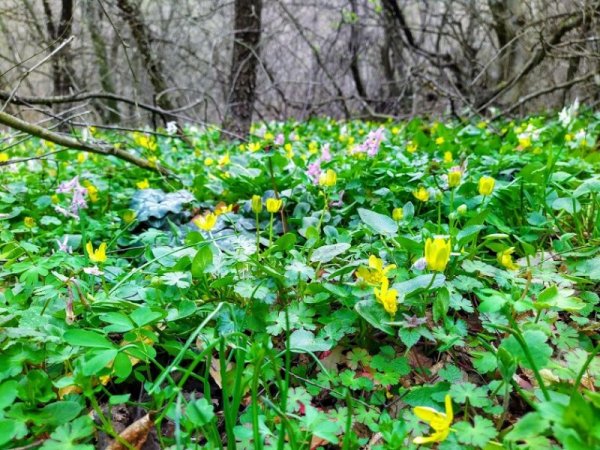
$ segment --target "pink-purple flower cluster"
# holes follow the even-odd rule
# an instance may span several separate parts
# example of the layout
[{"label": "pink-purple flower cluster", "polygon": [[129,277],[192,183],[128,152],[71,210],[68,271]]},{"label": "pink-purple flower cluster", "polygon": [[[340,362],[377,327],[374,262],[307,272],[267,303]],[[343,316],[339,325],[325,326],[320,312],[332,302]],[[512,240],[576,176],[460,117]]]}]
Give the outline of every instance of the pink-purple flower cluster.
[{"label": "pink-purple flower cluster", "polygon": [[384,138],[384,133],[385,129],[381,127],[376,130],[371,131],[367,136],[364,142],[356,146],[352,151],[352,153],[366,153],[369,157],[373,157],[377,155],[379,151],[380,145]]},{"label": "pink-purple flower cluster", "polygon": [[330,151],[330,147],[329,142],[323,145],[321,152],[321,156],[316,160],[313,163],[309,164],[306,173],[308,177],[312,180],[313,184],[318,184],[320,176],[322,172],[321,165],[322,162],[328,162],[332,159]]},{"label": "pink-purple flower cluster", "polygon": [[86,209],[88,206],[84,196],[88,193],[87,188],[83,187],[79,182],[78,176],[75,176],[72,180],[61,183],[56,190],[56,193],[69,194],[73,195],[71,203],[68,209],[57,205],[55,207],[56,211],[66,216],[79,219],[79,209]]}]

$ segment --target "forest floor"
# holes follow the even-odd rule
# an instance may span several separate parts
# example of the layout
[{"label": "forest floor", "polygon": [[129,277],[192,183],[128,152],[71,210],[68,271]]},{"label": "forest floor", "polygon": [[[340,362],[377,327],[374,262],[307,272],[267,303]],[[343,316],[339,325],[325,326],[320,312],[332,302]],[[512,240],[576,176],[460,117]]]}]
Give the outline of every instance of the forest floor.
[{"label": "forest floor", "polygon": [[[600,156],[597,140],[600,118],[566,109],[560,116],[538,116],[517,122],[473,123],[411,121],[402,123],[342,122],[326,119],[256,125],[247,144],[223,142],[217,129],[186,128],[187,143],[166,131],[125,133],[91,128],[78,138],[116,144],[174,172],[177,178],[164,178],[113,158],[60,150],[44,141],[4,136],[0,170],[0,448],[85,449],[165,448],[314,449],[322,448],[413,449],[420,446],[444,449],[600,449],[600,360],[598,354],[600,258]],[[39,157],[13,165],[15,159]]]}]

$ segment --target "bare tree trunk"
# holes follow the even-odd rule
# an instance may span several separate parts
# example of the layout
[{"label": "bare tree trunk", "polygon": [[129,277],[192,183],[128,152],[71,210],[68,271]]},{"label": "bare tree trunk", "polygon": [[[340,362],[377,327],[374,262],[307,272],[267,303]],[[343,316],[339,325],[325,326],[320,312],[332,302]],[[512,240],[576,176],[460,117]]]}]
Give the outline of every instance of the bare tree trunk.
[{"label": "bare tree trunk", "polygon": [[[60,16],[57,26],[54,21],[54,16],[48,0],[43,0],[43,6],[46,19],[46,24],[49,37],[51,44],[50,48],[53,49],[60,45],[62,41],[68,39],[72,33],[73,9],[73,0],[62,0]],[[52,60],[52,68],[53,90],[55,96],[62,96],[71,94],[73,87],[73,71],[71,63],[72,59],[70,52],[70,44],[66,44],[55,56]],[[55,108],[55,112],[60,113],[63,107],[58,104]]]},{"label": "bare tree trunk", "polygon": [[[103,92],[112,94],[116,93],[106,47],[105,39],[101,32],[98,22],[102,16],[101,12],[97,10],[97,3],[92,1],[89,5],[86,16],[88,17],[88,26],[96,60],[100,82]],[[111,123],[117,123],[120,118],[117,102],[113,99],[109,99],[102,102],[97,102],[100,114],[104,121]],[[106,105],[103,108],[102,104]]]},{"label": "bare tree trunk", "polygon": [[[168,87],[165,77],[161,58],[157,57],[154,53],[151,47],[151,39],[148,31],[148,27],[145,22],[138,3],[130,0],[117,0],[117,4],[122,14],[130,29],[154,90],[154,101],[157,106],[164,110],[170,111],[174,109],[174,106],[166,92]],[[168,119],[177,121],[175,117],[162,117],[165,121]]]},{"label": "bare tree trunk", "polygon": [[249,133],[256,95],[257,68],[259,61],[259,48],[261,36],[261,26],[262,0],[235,0],[234,27],[234,41],[229,86],[229,95],[223,127],[229,131],[243,137]]}]

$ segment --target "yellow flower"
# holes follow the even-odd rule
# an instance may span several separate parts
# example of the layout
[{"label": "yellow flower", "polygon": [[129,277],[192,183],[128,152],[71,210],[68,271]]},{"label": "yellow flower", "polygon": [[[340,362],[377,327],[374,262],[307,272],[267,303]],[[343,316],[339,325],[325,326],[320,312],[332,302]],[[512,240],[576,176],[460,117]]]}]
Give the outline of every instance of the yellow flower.
[{"label": "yellow flower", "polygon": [[443,137],[440,137],[436,138],[435,142],[437,145],[441,145],[444,144],[445,140]]},{"label": "yellow flower", "polygon": [[324,186],[330,187],[335,186],[335,185],[337,181],[337,176],[336,172],[331,169],[328,169],[328,170],[320,175],[319,180],[319,185]]},{"label": "yellow flower", "polygon": [[565,141],[568,142],[572,141],[574,137],[574,135],[570,133],[567,133],[565,136]]},{"label": "yellow flower", "polygon": [[77,156],[77,160],[80,164],[81,163],[85,162],[86,158],[86,153],[84,152],[79,152]]},{"label": "yellow flower", "polygon": [[417,149],[417,144],[412,141],[409,141],[406,146],[406,150],[410,153],[414,153]]},{"label": "yellow flower", "polygon": [[93,203],[97,202],[99,198],[98,195],[98,188],[96,187],[92,184],[88,184],[87,187],[88,195],[92,203]]},{"label": "yellow flower", "polygon": [[148,161],[152,167],[155,167],[158,161],[158,158],[156,156],[152,155],[148,157]]},{"label": "yellow flower", "polygon": [[451,170],[448,174],[448,184],[450,188],[453,188],[459,185],[461,180],[462,174],[461,170],[456,168]]},{"label": "yellow flower", "polygon": [[218,163],[221,167],[230,163],[230,158],[229,154],[226,154],[219,158]]},{"label": "yellow flower", "polygon": [[252,199],[251,200],[251,207],[252,211],[256,214],[259,214],[262,210],[262,201],[261,196],[257,195],[253,195]]},{"label": "yellow flower", "polygon": [[270,132],[266,132],[263,137],[265,141],[272,141],[274,139],[274,135]]},{"label": "yellow flower", "polygon": [[448,151],[447,151],[443,153],[445,154],[444,155],[443,159],[445,163],[449,163],[453,161],[453,157],[452,152]]},{"label": "yellow flower", "polygon": [[57,194],[53,194],[51,197],[51,200],[53,204],[58,204],[60,200],[59,196]]},{"label": "yellow flower", "polygon": [[266,208],[268,212],[273,214],[278,212],[281,207],[283,203],[281,199],[272,198],[268,198],[266,201]]},{"label": "yellow flower", "polygon": [[317,153],[318,149],[318,145],[315,141],[311,141],[308,146],[308,149],[310,154],[314,154]]},{"label": "yellow flower", "polygon": [[123,220],[126,224],[130,224],[135,220],[136,216],[136,212],[132,210],[126,210],[123,214]]},{"label": "yellow flower", "polygon": [[485,196],[489,196],[492,192],[494,188],[495,184],[495,179],[491,177],[487,176],[484,176],[479,179],[478,186],[478,190],[481,195]]},{"label": "yellow flower", "polygon": [[291,143],[286,143],[284,146],[285,153],[287,158],[291,159],[294,156],[293,147]]},{"label": "yellow flower", "polygon": [[429,407],[424,407],[418,406],[413,409],[415,415],[424,422],[427,422],[434,431],[430,436],[420,436],[415,438],[412,442],[418,445],[435,442],[442,442],[448,437],[453,420],[453,411],[451,397],[446,394],[445,401],[445,412],[443,413]]},{"label": "yellow flower", "polygon": [[518,138],[519,146],[522,150],[528,149],[527,148],[531,147],[532,143],[531,137],[527,136],[525,136],[523,137]]},{"label": "yellow flower", "polygon": [[9,157],[8,153],[4,152],[1,152],[0,155],[0,163],[9,161],[10,157]]},{"label": "yellow flower", "polygon": [[428,269],[433,271],[444,272],[450,257],[451,247],[450,240],[442,237],[435,237],[434,239],[428,238],[425,244],[425,257]]},{"label": "yellow flower", "polygon": [[214,159],[209,157],[207,157],[206,159],[205,157],[204,164],[206,166],[210,166],[214,164]]},{"label": "yellow flower", "polygon": [[150,187],[149,182],[147,179],[145,179],[141,181],[136,183],[136,185],[138,188],[139,189],[147,189]]},{"label": "yellow flower", "polygon": [[512,254],[516,251],[514,247],[509,248],[497,253],[497,259],[500,264],[506,268],[510,270],[518,270],[519,267],[513,260]]},{"label": "yellow flower", "polygon": [[425,187],[421,186],[418,190],[413,191],[413,196],[417,199],[423,202],[427,202],[429,199],[430,195],[428,191]]},{"label": "yellow flower", "polygon": [[391,130],[391,132],[393,135],[397,135],[400,131],[401,130],[397,127],[393,127]]},{"label": "yellow flower", "polygon": [[105,242],[101,243],[97,250],[94,250],[91,242],[89,240],[86,245],[86,249],[88,256],[91,262],[96,263],[101,263],[105,262],[107,258],[106,255],[106,249],[107,245]]},{"label": "yellow flower", "polygon": [[205,231],[209,231],[213,229],[216,224],[217,220],[217,215],[213,213],[208,213],[203,216],[199,216],[193,219],[193,223],[200,229]]},{"label": "yellow flower", "polygon": [[382,280],[380,289],[375,288],[374,291],[376,298],[382,303],[385,310],[387,312],[392,316],[396,315],[397,309],[397,290],[393,289],[389,289],[389,283],[388,279],[384,277]]},{"label": "yellow flower", "polygon": [[396,221],[400,221],[403,219],[404,215],[403,209],[401,208],[394,208],[392,212],[392,218]]},{"label": "yellow flower", "polygon": [[28,228],[33,228],[35,225],[35,219],[31,217],[25,217],[24,220],[24,225]]},{"label": "yellow flower", "polygon": [[361,278],[369,284],[376,285],[380,284],[390,271],[396,268],[396,265],[392,264],[384,267],[383,260],[373,255],[369,256],[369,268],[361,266],[356,272],[357,276]]},{"label": "yellow flower", "polygon": [[156,151],[157,149],[157,144],[155,140],[151,137],[139,133],[135,133],[134,136],[134,142],[138,145],[151,151]]},{"label": "yellow flower", "polygon": [[247,145],[248,150],[252,152],[256,152],[260,150],[261,148],[261,144],[258,142],[252,142]]},{"label": "yellow flower", "polygon": [[233,205],[227,205],[227,204],[223,202],[219,202],[216,206],[214,212],[216,216],[222,215],[232,211],[233,207]]}]

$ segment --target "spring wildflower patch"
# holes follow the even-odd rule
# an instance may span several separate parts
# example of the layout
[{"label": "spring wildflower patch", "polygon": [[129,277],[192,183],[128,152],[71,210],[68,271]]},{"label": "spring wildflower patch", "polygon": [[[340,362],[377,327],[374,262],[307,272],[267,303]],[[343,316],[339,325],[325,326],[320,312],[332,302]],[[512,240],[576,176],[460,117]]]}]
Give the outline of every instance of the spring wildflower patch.
[{"label": "spring wildflower patch", "polygon": [[317,449],[589,449],[600,448],[600,368],[598,330],[600,267],[600,157],[596,139],[600,125],[597,115],[581,112],[568,121],[562,116],[534,117],[516,122],[338,122],[332,120],[255,124],[249,142],[227,142],[215,128],[184,127],[185,141],[175,135],[92,131],[93,138],[114,144],[125,142],[138,153],[178,174],[170,180],[114,159],[67,151],[18,165],[10,162],[49,148],[42,140],[30,139],[0,151],[0,221],[0,448],[88,449],[116,439],[124,431],[116,417],[124,411],[139,419],[139,433],[162,448]]}]

